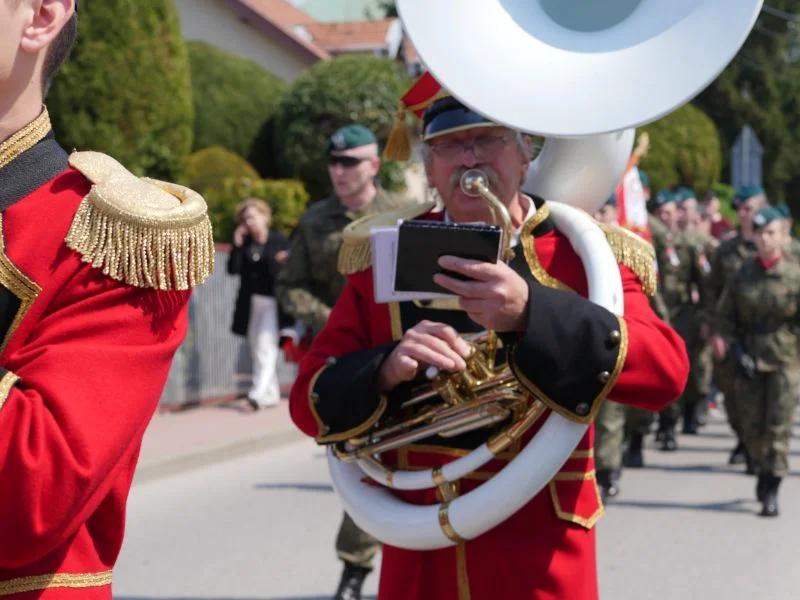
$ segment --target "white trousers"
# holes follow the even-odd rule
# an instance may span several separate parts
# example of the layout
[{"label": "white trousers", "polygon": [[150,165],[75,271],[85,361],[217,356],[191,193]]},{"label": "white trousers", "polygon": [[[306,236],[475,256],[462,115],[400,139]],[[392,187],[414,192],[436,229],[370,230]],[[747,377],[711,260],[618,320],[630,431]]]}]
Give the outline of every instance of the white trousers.
[{"label": "white trousers", "polygon": [[252,384],[247,396],[262,406],[274,406],[280,402],[280,388],[276,370],[279,349],[278,344],[279,339],[278,328],[278,306],[275,298],[254,294],[251,298],[251,308],[248,331],[248,341],[252,362]]}]

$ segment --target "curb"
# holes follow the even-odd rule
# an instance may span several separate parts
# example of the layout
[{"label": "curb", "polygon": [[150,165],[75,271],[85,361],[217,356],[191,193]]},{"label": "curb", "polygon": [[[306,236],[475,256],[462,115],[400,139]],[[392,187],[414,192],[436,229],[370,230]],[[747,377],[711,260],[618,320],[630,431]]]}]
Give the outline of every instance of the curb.
[{"label": "curb", "polygon": [[235,441],[215,447],[204,449],[145,465],[141,465],[137,468],[133,481],[133,486],[144,484],[192,470],[217,464],[235,459],[268,449],[284,446],[309,438],[293,426],[279,429],[259,437]]}]

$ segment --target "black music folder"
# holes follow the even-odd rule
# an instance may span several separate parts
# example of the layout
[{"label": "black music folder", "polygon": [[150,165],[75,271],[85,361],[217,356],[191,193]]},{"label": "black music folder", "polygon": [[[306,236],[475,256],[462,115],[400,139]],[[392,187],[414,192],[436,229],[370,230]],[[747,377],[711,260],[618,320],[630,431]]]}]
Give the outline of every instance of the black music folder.
[{"label": "black music folder", "polygon": [[450,291],[439,286],[433,282],[433,276],[437,273],[444,273],[454,278],[468,279],[461,274],[447,271],[439,267],[438,260],[441,256],[450,255],[487,262],[496,263],[500,258],[502,230],[499,226],[479,223],[450,223],[435,221],[409,220],[401,223],[398,229],[397,256],[395,269],[394,288],[395,292],[430,293],[452,295]]}]

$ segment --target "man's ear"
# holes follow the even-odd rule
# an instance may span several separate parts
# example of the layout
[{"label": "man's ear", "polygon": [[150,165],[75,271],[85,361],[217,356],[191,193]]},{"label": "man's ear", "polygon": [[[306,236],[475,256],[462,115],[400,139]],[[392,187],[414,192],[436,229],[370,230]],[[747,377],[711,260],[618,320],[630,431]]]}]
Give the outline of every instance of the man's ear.
[{"label": "man's ear", "polygon": [[30,21],[25,28],[20,43],[21,50],[26,53],[35,54],[47,48],[55,39],[73,15],[75,6],[73,0],[35,0],[31,3],[32,13]]}]

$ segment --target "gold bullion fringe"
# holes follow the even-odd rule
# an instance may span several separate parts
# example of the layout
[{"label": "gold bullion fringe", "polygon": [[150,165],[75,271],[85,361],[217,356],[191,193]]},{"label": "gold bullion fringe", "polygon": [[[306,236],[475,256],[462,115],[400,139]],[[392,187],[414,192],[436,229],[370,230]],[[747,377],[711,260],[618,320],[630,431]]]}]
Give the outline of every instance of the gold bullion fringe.
[{"label": "gold bullion fringe", "polygon": [[338,269],[341,275],[350,275],[365,270],[371,266],[372,257],[371,254],[371,243],[369,235],[356,239],[344,239],[342,245],[338,258]]},{"label": "gold bullion fringe", "polygon": [[107,214],[87,197],[81,202],[66,239],[67,246],[83,256],[84,261],[96,268],[102,268],[103,273],[114,279],[137,287],[164,290],[185,290],[202,284],[213,273],[214,257],[214,244],[211,223],[205,214],[190,225],[178,224],[168,226],[126,221],[122,215]]},{"label": "gold bullion fringe", "polygon": [[617,261],[632,270],[641,281],[644,292],[650,296],[656,295],[657,287],[657,277],[655,251],[651,245],[636,235],[620,227],[600,224]]}]

